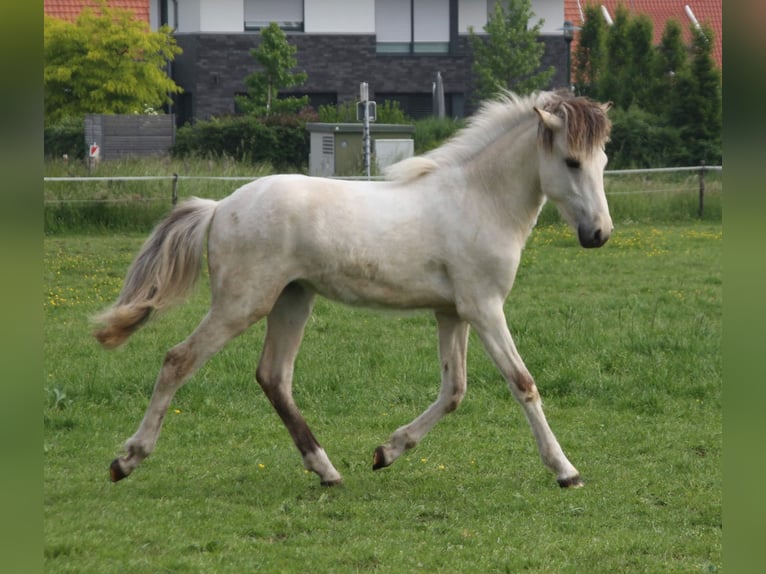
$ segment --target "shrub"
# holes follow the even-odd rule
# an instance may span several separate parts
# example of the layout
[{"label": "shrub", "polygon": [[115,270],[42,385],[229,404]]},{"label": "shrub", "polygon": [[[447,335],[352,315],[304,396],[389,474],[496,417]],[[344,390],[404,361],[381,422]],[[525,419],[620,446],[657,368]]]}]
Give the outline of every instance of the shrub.
[{"label": "shrub", "polygon": [[253,164],[270,163],[278,170],[301,170],[307,163],[309,152],[309,136],[304,123],[317,119],[315,113],[305,110],[299,114],[275,115],[260,119],[250,115],[219,118],[184,126],[177,130],[173,154],[180,157],[196,156],[207,157],[228,157]]},{"label": "shrub", "polygon": [[[357,103],[349,101],[335,105],[324,105],[319,107],[318,111],[319,121],[327,123],[357,123]],[[395,124],[406,124],[412,121],[401,109],[398,101],[394,100],[386,100],[377,104],[376,115],[377,116],[376,123]]]},{"label": "shrub", "polygon": [[464,121],[447,118],[427,118],[415,122],[414,138],[415,154],[419,155],[437,147],[443,143],[464,125]]},{"label": "shrub", "polygon": [[71,117],[66,117],[51,125],[44,128],[44,154],[46,158],[61,158],[65,153],[71,159],[84,159],[86,151],[84,124],[84,119],[81,117]]},{"label": "shrub", "polygon": [[633,106],[626,110],[614,107],[609,113],[612,124],[611,138],[606,147],[606,151],[609,157],[609,169],[643,168],[673,166],[681,165],[686,155],[679,130],[662,121],[659,117],[640,108]]}]

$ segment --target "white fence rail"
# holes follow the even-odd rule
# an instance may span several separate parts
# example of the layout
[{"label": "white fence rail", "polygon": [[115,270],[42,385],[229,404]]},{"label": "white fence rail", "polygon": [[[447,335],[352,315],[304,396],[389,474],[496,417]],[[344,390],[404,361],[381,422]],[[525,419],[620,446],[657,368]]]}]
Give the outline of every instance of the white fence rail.
[{"label": "white fence rail", "polygon": [[[178,199],[178,182],[186,180],[245,181],[252,181],[264,176],[188,176],[173,174],[165,176],[84,176],[62,177],[43,177],[45,183],[66,182],[140,181],[168,181],[172,182],[171,203],[175,205]],[[685,172],[698,172],[699,213],[701,218],[704,210],[705,172],[722,172],[723,166],[708,166],[703,164],[698,166],[633,169],[605,170],[604,175],[609,176]],[[45,205],[53,205],[67,203],[124,203],[128,201],[157,201],[156,197],[140,199],[133,198],[129,200],[121,199],[51,199],[43,201]],[[688,187],[683,189],[641,189],[608,193],[611,195],[618,195],[656,193],[676,191],[688,191]],[[359,177],[335,177],[331,179],[348,180],[383,180],[383,176]]]}]

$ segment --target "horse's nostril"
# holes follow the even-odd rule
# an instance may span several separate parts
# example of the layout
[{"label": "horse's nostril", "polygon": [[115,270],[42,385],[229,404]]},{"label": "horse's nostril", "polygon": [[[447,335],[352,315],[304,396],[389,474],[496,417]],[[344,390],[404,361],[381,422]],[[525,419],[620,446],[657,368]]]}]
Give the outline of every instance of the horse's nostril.
[{"label": "horse's nostril", "polygon": [[580,226],[578,229],[578,236],[581,246],[588,248],[600,247],[609,239],[609,232],[604,232],[601,227],[594,230],[586,226]]}]

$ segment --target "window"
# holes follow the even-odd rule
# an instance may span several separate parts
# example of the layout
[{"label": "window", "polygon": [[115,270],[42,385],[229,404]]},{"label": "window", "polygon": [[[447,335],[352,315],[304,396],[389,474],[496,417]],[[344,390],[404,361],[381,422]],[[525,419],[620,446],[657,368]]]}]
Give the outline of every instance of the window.
[{"label": "window", "polygon": [[377,52],[389,54],[441,54],[448,53],[450,45],[451,14],[450,7],[453,3],[442,0],[375,0],[375,22],[377,41]]},{"label": "window", "polygon": [[304,31],[304,0],[244,0],[244,30],[249,31],[260,30],[275,21],[281,29],[288,31]]}]

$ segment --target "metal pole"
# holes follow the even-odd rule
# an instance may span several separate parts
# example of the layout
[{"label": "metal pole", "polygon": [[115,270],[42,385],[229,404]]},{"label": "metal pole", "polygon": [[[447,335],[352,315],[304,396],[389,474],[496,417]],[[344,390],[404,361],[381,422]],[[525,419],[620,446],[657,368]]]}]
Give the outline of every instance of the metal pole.
[{"label": "metal pole", "polygon": [[365,169],[366,177],[369,179],[371,175],[370,160],[370,133],[369,110],[369,100],[364,103],[364,151]]},{"label": "metal pole", "polygon": [[705,162],[701,160],[700,165],[700,193],[699,214],[701,220],[702,216],[705,210]]},{"label": "metal pole", "polygon": [[370,169],[370,138],[369,103],[369,91],[367,82],[362,82],[360,85],[360,99],[363,104],[363,157],[366,177],[369,179],[371,174]]}]

